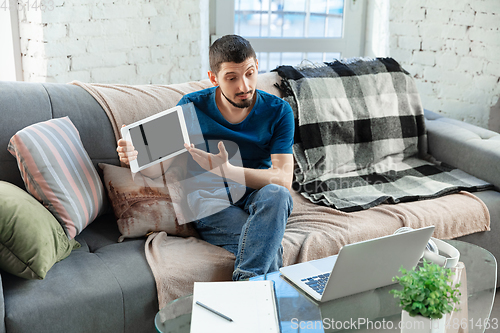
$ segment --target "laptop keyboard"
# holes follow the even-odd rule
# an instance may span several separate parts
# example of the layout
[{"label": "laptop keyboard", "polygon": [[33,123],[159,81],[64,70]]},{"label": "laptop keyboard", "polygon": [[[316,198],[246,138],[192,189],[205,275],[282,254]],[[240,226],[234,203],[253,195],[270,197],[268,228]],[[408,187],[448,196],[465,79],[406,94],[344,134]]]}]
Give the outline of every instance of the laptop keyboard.
[{"label": "laptop keyboard", "polygon": [[317,292],[321,295],[322,295],[327,282],[328,278],[330,275],[330,273],[324,273],[326,274],[322,274],[303,279],[301,281]]}]

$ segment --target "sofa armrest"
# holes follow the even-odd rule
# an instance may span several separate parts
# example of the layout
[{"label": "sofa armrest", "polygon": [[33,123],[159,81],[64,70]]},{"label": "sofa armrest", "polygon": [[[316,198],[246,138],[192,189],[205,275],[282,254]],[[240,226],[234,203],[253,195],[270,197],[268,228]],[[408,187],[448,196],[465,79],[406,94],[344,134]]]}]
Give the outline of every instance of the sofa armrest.
[{"label": "sofa armrest", "polygon": [[441,116],[425,109],[425,117],[428,141],[428,149],[430,154],[439,161],[460,169],[476,177],[495,185],[496,189],[500,189],[500,134],[483,128],[456,120]]},{"label": "sofa armrest", "polygon": [[5,304],[4,299],[3,286],[1,272],[0,273],[0,319],[1,317],[0,324],[0,333],[6,333],[5,322]]}]

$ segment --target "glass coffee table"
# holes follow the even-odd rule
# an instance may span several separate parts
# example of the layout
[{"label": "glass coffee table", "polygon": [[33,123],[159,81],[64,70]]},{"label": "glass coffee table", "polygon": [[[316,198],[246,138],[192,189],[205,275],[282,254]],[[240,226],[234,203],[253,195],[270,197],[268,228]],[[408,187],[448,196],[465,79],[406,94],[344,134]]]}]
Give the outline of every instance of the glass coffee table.
[{"label": "glass coffee table", "polygon": [[[273,280],[275,284],[282,333],[295,332],[339,332],[353,330],[360,332],[368,331],[387,332],[400,332],[399,324],[401,317],[401,309],[398,302],[389,291],[398,287],[396,284],[324,303],[319,305],[304,294],[296,289],[282,277],[278,271],[269,274],[256,277],[250,280]],[[464,263],[466,268],[468,303],[468,320],[462,319],[462,325],[467,325],[469,333],[483,333],[485,329],[500,328],[500,318],[490,318],[491,311],[495,295],[497,276],[497,262],[493,255],[483,248],[462,241],[450,240],[448,242],[457,248],[461,252],[460,261]],[[160,310],[155,318],[155,327],[159,333],[189,333],[192,307],[192,294],[173,301]]]}]

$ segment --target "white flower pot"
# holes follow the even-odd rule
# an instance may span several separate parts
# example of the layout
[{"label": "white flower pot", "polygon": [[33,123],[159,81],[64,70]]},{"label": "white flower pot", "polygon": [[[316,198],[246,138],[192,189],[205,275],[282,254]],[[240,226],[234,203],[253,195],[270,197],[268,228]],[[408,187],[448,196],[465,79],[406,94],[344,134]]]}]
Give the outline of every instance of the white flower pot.
[{"label": "white flower pot", "polygon": [[402,312],[401,325],[401,333],[411,333],[415,332],[424,333],[445,333],[446,318],[446,314],[440,319],[432,319],[420,316],[411,317],[407,311],[403,310]]}]

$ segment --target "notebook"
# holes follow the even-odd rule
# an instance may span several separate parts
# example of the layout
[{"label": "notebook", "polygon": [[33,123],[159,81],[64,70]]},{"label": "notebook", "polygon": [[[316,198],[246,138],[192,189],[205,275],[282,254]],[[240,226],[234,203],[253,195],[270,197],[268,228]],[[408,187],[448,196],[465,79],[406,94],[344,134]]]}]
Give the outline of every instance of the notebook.
[{"label": "notebook", "polygon": [[434,230],[434,226],[424,227],[403,233],[386,236],[347,245],[342,248],[337,255],[321,259],[284,267],[280,269],[281,274],[295,286],[304,292],[317,302],[324,302],[393,284],[392,277],[402,275],[399,271],[401,266],[408,270],[417,265]]},{"label": "notebook", "polygon": [[[264,333],[275,333],[280,332],[276,298],[273,281],[233,281],[229,282],[195,282],[194,286],[192,316],[190,333],[223,333],[228,332],[253,333],[257,332]],[[222,315],[214,313],[215,311]]]}]

